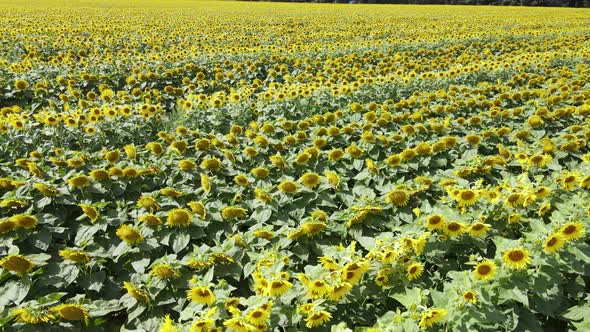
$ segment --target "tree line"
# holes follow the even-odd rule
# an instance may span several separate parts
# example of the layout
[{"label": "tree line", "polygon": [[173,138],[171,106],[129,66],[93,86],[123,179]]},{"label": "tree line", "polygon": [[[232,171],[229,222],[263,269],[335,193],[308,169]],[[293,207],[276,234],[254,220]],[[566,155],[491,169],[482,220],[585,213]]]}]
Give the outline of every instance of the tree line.
[{"label": "tree line", "polygon": [[385,4],[442,4],[465,5],[494,5],[517,6],[535,6],[558,7],[590,7],[590,0],[351,0],[271,0],[269,1],[300,2],[339,3],[347,3],[351,2],[358,3]]}]

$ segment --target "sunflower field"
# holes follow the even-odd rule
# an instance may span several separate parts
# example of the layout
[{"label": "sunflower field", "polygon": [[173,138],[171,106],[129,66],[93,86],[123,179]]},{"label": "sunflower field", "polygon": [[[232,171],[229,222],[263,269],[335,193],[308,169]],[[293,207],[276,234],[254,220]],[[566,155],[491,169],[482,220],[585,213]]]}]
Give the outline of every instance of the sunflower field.
[{"label": "sunflower field", "polygon": [[158,331],[163,332],[268,331],[590,331],[590,147],[590,9],[244,3],[224,1],[0,0],[0,327],[2,331]]}]

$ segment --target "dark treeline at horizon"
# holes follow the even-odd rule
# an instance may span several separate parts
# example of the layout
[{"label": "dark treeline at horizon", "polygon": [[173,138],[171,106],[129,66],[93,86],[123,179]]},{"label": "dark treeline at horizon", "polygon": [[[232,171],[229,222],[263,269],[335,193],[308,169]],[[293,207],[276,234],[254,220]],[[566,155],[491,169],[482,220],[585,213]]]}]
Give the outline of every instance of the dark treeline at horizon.
[{"label": "dark treeline at horizon", "polygon": [[[301,2],[324,3],[358,3],[381,4],[441,4],[464,5],[492,5],[515,6],[534,6],[557,7],[590,7],[590,0],[351,0],[270,0],[272,2]],[[253,2],[258,0],[249,0]]]}]

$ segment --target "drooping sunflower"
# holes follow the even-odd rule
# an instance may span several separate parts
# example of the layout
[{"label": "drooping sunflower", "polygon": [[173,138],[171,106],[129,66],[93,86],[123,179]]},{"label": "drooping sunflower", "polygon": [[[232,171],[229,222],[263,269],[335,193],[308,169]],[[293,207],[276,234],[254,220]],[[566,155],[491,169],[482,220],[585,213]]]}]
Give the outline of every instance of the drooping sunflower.
[{"label": "drooping sunflower", "polygon": [[434,308],[428,310],[422,315],[420,320],[419,325],[421,329],[426,329],[431,327],[445,318],[448,312],[446,309]]},{"label": "drooping sunflower", "polygon": [[338,188],[340,183],[340,177],[336,172],[332,171],[325,171],[324,174],[325,175],[328,182],[333,188]]},{"label": "drooping sunflower", "polygon": [[245,175],[241,174],[234,177],[234,182],[238,185],[243,187],[247,187],[249,185],[249,181],[247,177]]},{"label": "drooping sunflower", "polygon": [[301,228],[308,237],[314,236],[326,228],[326,223],[322,222],[310,221],[306,221],[301,227]]},{"label": "drooping sunflower", "polygon": [[45,184],[40,182],[34,184],[35,189],[36,189],[44,195],[50,197],[57,196],[58,192],[56,188]]},{"label": "drooping sunflower", "polygon": [[189,300],[196,303],[210,305],[214,303],[216,298],[209,286],[195,286],[188,290],[187,291],[187,296]]},{"label": "drooping sunflower", "polygon": [[321,180],[321,176],[315,173],[311,172],[306,173],[300,177],[299,181],[306,187],[312,189],[316,188],[320,184]]},{"label": "drooping sunflower", "polygon": [[128,294],[139,302],[144,303],[148,303],[150,302],[150,298],[148,294],[144,291],[129,282],[124,281],[126,282],[123,283],[123,288],[125,288]]},{"label": "drooping sunflower", "polygon": [[32,215],[26,214],[18,214],[10,217],[9,220],[10,221],[14,223],[16,227],[24,228],[27,229],[31,229],[36,227],[38,223],[38,221],[37,217]]},{"label": "drooping sunflower", "polygon": [[143,223],[150,227],[154,227],[162,224],[162,220],[157,216],[153,214],[144,214],[139,217],[138,220]]},{"label": "drooping sunflower", "polygon": [[399,207],[403,207],[403,206],[407,205],[408,202],[410,197],[410,194],[407,190],[403,189],[396,189],[391,191],[387,194],[385,199],[387,203],[391,203]]},{"label": "drooping sunflower", "polygon": [[309,328],[320,326],[327,322],[331,320],[332,316],[329,312],[322,310],[317,310],[310,313],[305,320],[306,322],[306,326]]},{"label": "drooping sunflower", "polygon": [[247,214],[247,210],[244,208],[233,206],[229,206],[224,208],[223,209],[221,214],[223,220],[234,219],[242,219],[246,218]]},{"label": "drooping sunflower", "polygon": [[208,158],[210,159],[206,159],[201,163],[201,167],[204,169],[209,170],[215,172],[219,171],[221,168],[221,161],[217,158]]},{"label": "drooping sunflower", "polygon": [[200,176],[201,187],[203,188],[203,191],[207,193],[210,192],[212,187],[210,179],[207,175],[201,173]]},{"label": "drooping sunflower", "polygon": [[204,204],[200,201],[190,201],[192,202],[188,202],[187,205],[191,210],[194,213],[198,215],[201,219],[205,219],[206,215],[206,209]]},{"label": "drooping sunflower", "polygon": [[184,227],[189,226],[192,222],[192,213],[186,209],[180,208],[176,208],[168,212],[167,221],[167,225],[173,227]]},{"label": "drooping sunflower", "polygon": [[531,259],[528,250],[521,248],[513,248],[507,250],[503,252],[502,256],[504,264],[509,268],[512,269],[522,270],[527,268],[527,266],[531,263]]},{"label": "drooping sunflower", "polygon": [[24,274],[29,272],[33,269],[35,265],[31,260],[24,256],[15,254],[12,254],[7,256],[0,260],[0,267],[1,267],[8,271],[13,272],[19,276],[23,276]]},{"label": "drooping sunflower", "polygon": [[98,211],[94,206],[87,204],[79,204],[79,206],[87,217],[89,218],[91,222],[95,222],[99,217],[100,215]]},{"label": "drooping sunflower", "polygon": [[278,186],[278,188],[281,192],[288,193],[296,193],[298,189],[298,186],[296,182],[288,180],[284,180],[286,181],[282,181]]},{"label": "drooping sunflower", "polygon": [[341,149],[334,149],[330,151],[329,151],[327,155],[328,156],[328,160],[332,162],[336,162],[341,159],[344,155],[345,154],[343,150]]},{"label": "drooping sunflower", "polygon": [[17,322],[36,325],[39,324],[46,323],[50,321],[55,319],[55,317],[52,313],[45,310],[33,308],[17,308],[12,311],[13,316]]},{"label": "drooping sunflower", "polygon": [[137,230],[133,227],[125,224],[122,224],[116,231],[116,235],[123,241],[130,245],[135,245],[140,243],[144,241],[144,236]]},{"label": "drooping sunflower", "polygon": [[481,280],[488,280],[492,279],[495,275],[496,274],[497,266],[493,261],[487,260],[483,260],[476,265],[473,272],[476,279]]},{"label": "drooping sunflower", "polygon": [[197,166],[195,162],[191,160],[187,159],[183,159],[178,162],[178,168],[182,171],[188,172],[189,171],[194,170]]},{"label": "drooping sunflower", "polygon": [[580,222],[571,222],[567,224],[560,228],[559,232],[563,237],[566,241],[570,241],[580,239],[585,233],[585,229],[584,225]]},{"label": "drooping sunflower", "polygon": [[406,270],[407,274],[406,275],[408,279],[408,280],[412,281],[420,277],[422,274],[424,270],[424,266],[423,264],[418,262],[414,262],[408,266]]},{"label": "drooping sunflower", "polygon": [[83,325],[87,326],[89,323],[89,312],[84,306],[76,304],[62,304],[51,308],[50,311],[58,315],[63,319],[71,321],[80,321]]},{"label": "drooping sunflower", "polygon": [[165,263],[157,263],[152,266],[150,270],[150,274],[155,276],[161,279],[170,279],[170,278],[179,276],[179,272],[173,267],[169,264]]},{"label": "drooping sunflower", "polygon": [[70,186],[77,188],[81,188],[85,187],[89,185],[90,181],[88,177],[84,175],[77,175],[79,176],[74,176],[68,179],[67,181]]},{"label": "drooping sunflower", "polygon": [[87,264],[90,260],[90,256],[86,252],[82,250],[70,249],[64,249],[59,251],[59,255],[68,261],[79,264]]},{"label": "drooping sunflower", "polygon": [[251,170],[251,174],[257,178],[262,179],[268,177],[269,173],[269,171],[267,168],[263,167],[258,167]]}]

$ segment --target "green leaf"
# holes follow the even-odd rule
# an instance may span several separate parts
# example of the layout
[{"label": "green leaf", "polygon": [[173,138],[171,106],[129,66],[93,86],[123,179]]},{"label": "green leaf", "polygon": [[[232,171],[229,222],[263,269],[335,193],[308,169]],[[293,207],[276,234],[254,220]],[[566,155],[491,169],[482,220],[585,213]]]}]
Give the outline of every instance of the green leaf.
[{"label": "green leaf", "polygon": [[175,253],[177,253],[181,251],[187,247],[190,241],[190,235],[187,233],[177,233],[172,236],[172,248]]}]

